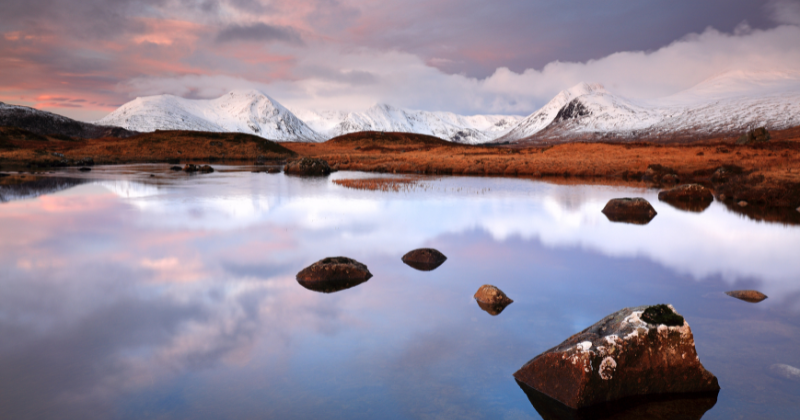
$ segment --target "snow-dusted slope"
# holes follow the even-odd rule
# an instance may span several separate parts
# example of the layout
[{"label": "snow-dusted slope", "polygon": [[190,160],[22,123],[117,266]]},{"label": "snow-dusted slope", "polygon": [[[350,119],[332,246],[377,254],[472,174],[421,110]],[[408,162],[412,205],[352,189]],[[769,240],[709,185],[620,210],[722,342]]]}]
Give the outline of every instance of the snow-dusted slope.
[{"label": "snow-dusted slope", "polygon": [[192,100],[169,95],[163,95],[140,98],[127,103],[99,121],[99,124],[117,126],[132,130],[147,132],[158,130],[182,130],[224,132],[239,132],[257,135],[271,140],[284,141],[320,141],[325,140],[279,103],[260,92],[252,90],[231,92],[219,98],[210,100]]},{"label": "snow-dusted slope", "polygon": [[359,131],[381,131],[408,132],[431,135],[455,142],[471,144],[485,143],[503,135],[516,125],[523,118],[518,116],[487,115],[463,116],[445,112],[435,112],[407,110],[379,103],[362,112],[351,112],[294,110],[295,114],[302,119],[317,132],[328,138]]},{"label": "snow-dusted slope", "polygon": [[800,125],[800,75],[783,73],[757,73],[731,72],[705,81],[690,89],[668,97],[636,103],[611,94],[598,85],[581,84],[560,93],[544,107],[527,117],[516,127],[496,142],[528,140],[541,141],[584,139],[588,140],[609,138],[639,140],[662,140],[737,135],[753,127],[765,126],[769,129],[782,129]]}]

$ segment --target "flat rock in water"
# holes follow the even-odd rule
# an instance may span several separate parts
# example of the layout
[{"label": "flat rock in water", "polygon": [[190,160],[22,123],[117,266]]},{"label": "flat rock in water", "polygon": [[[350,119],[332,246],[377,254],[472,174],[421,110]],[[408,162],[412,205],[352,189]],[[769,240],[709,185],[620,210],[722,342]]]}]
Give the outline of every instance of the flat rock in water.
[{"label": "flat rock in water", "polygon": [[726,295],[748,302],[753,303],[757,303],[767,299],[767,296],[760,292],[753,290],[738,290],[736,291],[731,291],[725,292]]},{"label": "flat rock in water", "polygon": [[609,201],[602,211],[610,221],[637,224],[647,224],[657,215],[656,211],[648,201],[642,198],[617,198]]},{"label": "flat rock in water", "polygon": [[368,270],[367,266],[355,260],[345,257],[330,257],[319,261],[302,270],[297,274],[296,279],[302,286],[310,290],[326,293],[336,292],[350,288],[365,282],[373,276]]},{"label": "flat rock in water", "polygon": [[284,171],[287,174],[313,176],[328,176],[332,171],[326,160],[315,158],[303,158],[289,163],[285,166]]},{"label": "flat rock in water", "polygon": [[430,271],[436,269],[444,263],[447,257],[437,250],[430,248],[421,248],[409,252],[402,257],[402,261],[411,267],[421,271]]},{"label": "flat rock in water", "polygon": [[488,313],[494,316],[498,315],[509,305],[514,301],[498,288],[492,285],[482,285],[474,295],[479,307]]},{"label": "flat rock in water", "polygon": [[553,348],[532,359],[513,375],[518,381],[575,410],[634,397],[671,394],[707,393],[716,395],[720,388],[716,377],[703,367],[696,353],[692,331],[687,322],[668,305],[658,305],[623,309],[612,314]]},{"label": "flat rock in water", "polygon": [[772,364],[767,370],[771,376],[796,382],[800,382],[800,369],[789,365],[783,364]]}]

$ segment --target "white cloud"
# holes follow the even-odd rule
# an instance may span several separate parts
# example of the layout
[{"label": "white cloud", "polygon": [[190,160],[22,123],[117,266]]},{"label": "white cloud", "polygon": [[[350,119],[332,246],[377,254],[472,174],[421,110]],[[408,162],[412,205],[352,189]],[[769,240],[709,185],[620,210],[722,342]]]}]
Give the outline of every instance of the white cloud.
[{"label": "white cloud", "polygon": [[[632,51],[615,53],[600,59],[581,63],[569,62],[552,62],[540,70],[530,69],[518,74],[506,68],[499,68],[489,78],[477,79],[459,75],[449,75],[427,65],[421,58],[407,53],[366,49],[338,49],[328,45],[309,45],[297,58],[293,74],[302,76],[293,80],[281,80],[264,83],[223,75],[197,75],[141,78],[129,81],[122,88],[134,96],[168,93],[184,96],[214,97],[234,88],[256,88],[287,106],[314,109],[362,110],[375,103],[388,103],[405,108],[449,111],[466,114],[485,113],[530,114],[559,92],[581,82],[598,82],[604,84],[609,91],[633,99],[647,99],[666,96],[691,87],[704,80],[729,71],[796,71],[800,66],[800,27],[789,24],[766,30],[753,30],[743,24],[732,35],[710,28],[699,34],[691,34],[653,52]],[[774,2],[769,6],[781,12],[783,22],[790,23],[800,15],[798,3]],[[360,83],[357,78],[341,76],[357,73],[370,75],[369,83]]]}]

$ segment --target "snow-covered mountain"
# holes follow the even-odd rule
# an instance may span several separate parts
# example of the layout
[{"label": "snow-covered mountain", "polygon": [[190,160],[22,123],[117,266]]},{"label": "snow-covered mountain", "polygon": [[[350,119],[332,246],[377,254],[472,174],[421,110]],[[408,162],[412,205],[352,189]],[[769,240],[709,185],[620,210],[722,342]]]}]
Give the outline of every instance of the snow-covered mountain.
[{"label": "snow-covered mountain", "polygon": [[323,141],[344,134],[361,131],[393,131],[426,134],[457,142],[473,144],[488,142],[506,133],[517,124],[523,117],[490,115],[462,116],[451,113],[404,110],[387,105],[376,105],[363,112],[318,111],[300,110],[291,111],[261,92],[251,91],[233,91],[219,98],[210,100],[191,100],[169,95],[162,95],[139,98],[125,104],[98,122],[99,124],[116,126],[143,132],[159,130],[183,130],[248,133],[279,141]]},{"label": "snow-covered mountain", "polygon": [[487,115],[463,116],[446,112],[432,112],[401,109],[385,104],[377,104],[362,112],[313,111],[295,109],[294,113],[316,131],[327,138],[360,131],[380,131],[407,132],[430,135],[458,143],[475,144],[485,143],[505,134],[515,126],[523,118],[519,116]]},{"label": "snow-covered mountain", "polygon": [[257,135],[271,140],[284,141],[303,141],[316,142],[326,140],[288,110],[276,101],[260,92],[253,90],[231,91],[219,98],[208,100],[195,100],[182,98],[171,95],[162,95],[139,98],[125,104],[96,123],[117,126],[136,131],[147,132],[158,130],[181,130],[223,132],[239,132]]},{"label": "snow-covered mountain", "polygon": [[636,102],[611,94],[600,85],[581,84],[560,93],[542,108],[524,119],[515,128],[494,142],[516,142],[525,140],[531,142],[614,139],[627,140],[676,140],[738,135],[752,127],[765,126],[769,129],[782,129],[800,125],[800,75],[774,72],[760,73],[731,72],[705,81],[687,90],[671,96],[654,100]]}]

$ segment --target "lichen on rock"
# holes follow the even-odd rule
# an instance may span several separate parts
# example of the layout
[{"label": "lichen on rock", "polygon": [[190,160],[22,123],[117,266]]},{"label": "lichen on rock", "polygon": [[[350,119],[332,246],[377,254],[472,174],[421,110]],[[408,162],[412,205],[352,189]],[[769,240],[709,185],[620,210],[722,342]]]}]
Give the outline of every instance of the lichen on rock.
[{"label": "lichen on rock", "polygon": [[715,393],[719,391],[718,379],[703,367],[696,353],[692,331],[687,322],[670,305],[658,305],[624,309],[614,313],[531,360],[513,375],[518,381],[574,409],[582,408],[632,397],[652,395],[694,393]]}]

